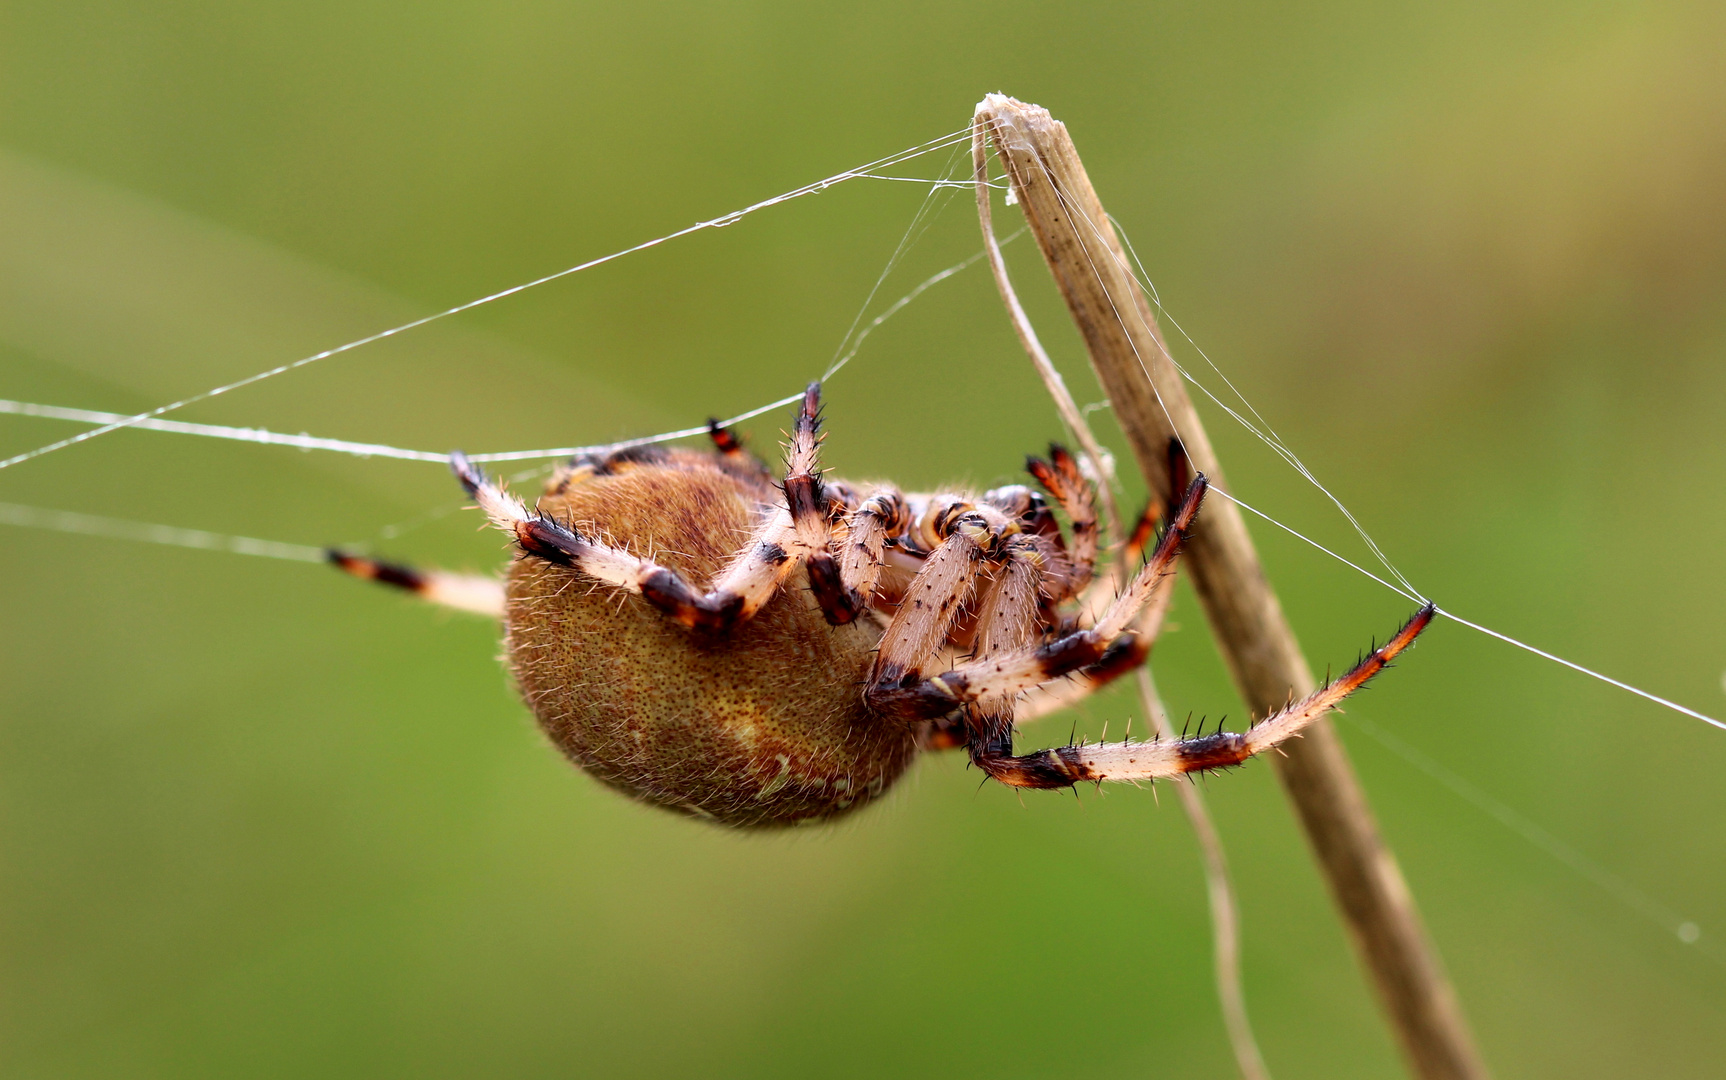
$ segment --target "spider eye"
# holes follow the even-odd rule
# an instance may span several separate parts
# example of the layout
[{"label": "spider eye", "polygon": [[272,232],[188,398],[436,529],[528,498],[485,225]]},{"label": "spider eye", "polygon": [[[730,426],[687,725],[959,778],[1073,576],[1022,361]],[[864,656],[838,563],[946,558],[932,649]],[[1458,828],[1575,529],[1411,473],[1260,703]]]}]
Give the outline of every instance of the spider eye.
[{"label": "spider eye", "polygon": [[989,505],[1005,513],[1027,520],[1035,516],[1039,510],[1045,508],[1046,504],[1041,495],[1022,485],[1011,485],[991,490],[985,494],[984,501]]}]

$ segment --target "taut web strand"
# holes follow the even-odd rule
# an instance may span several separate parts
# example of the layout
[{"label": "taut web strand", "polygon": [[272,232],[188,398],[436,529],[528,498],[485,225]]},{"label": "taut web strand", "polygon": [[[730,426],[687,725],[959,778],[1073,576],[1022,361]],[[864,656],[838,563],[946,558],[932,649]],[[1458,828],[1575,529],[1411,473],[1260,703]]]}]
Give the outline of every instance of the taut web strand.
[{"label": "taut web strand", "polygon": [[876,170],[967,141],[968,128],[856,168],[850,169],[774,197],[633,246],[455,306],[170,403],[13,456],[0,461],[1,470],[108,433],[265,380],[536,287],[702,230],[728,226],[759,210],[826,189],[850,179],[869,176]]},{"label": "taut web strand", "polygon": [[[1389,561],[1377,544],[1349,511],[1273,433],[1270,438],[1221,400],[1178,363],[1151,327],[1145,327],[1158,342],[1161,351],[1184,379],[1198,388],[1229,415],[1248,429],[1323,493],[1347,519],[1385,569],[1402,587],[1390,583],[1260,511],[1252,510],[1259,516],[1298,537],[1402,596],[1424,603],[1428,601]],[[1453,614],[1435,604],[1437,613],[1455,622],[1665,707],[1726,731],[1725,722],[1619,680]],[[1083,222],[1097,238],[1106,252],[1111,250],[1106,238],[1082,207],[1074,206],[1065,196],[1044,167],[1045,179],[1072,220]],[[1179,435],[1179,429],[1150,376],[1148,367],[1129,334],[1127,338],[1142,372],[1167,420],[1171,431]],[[1109,297],[1114,318],[1125,328],[1126,323],[1114,298]],[[1116,264],[1136,281],[1140,280],[1131,266],[1117,256]],[[1236,396],[1258,417],[1257,410],[1235,389]],[[1246,504],[1213,486],[1214,490],[1247,509]],[[1155,295],[1147,279],[1140,282]],[[1129,308],[1138,316],[1137,305],[1129,304]],[[1082,248],[1089,259],[1089,244]],[[1217,367],[1206,355],[1206,362]],[[1158,300],[1159,312],[1164,309]]]},{"label": "taut web strand", "polygon": [[100,516],[0,502],[0,524],[47,529],[53,531],[281,559],[292,561],[321,563],[327,560],[324,548]]},{"label": "taut web strand", "polygon": [[[914,178],[876,176],[874,170],[970,141],[969,128],[669,234],[139,414],[126,415],[0,400],[0,412],[96,424],[93,429],[0,461],[0,470],[121,428],[133,427],[265,444],[341,452],[357,456],[444,462],[444,453],[243,428],[159,420],[163,414],[360,347],[704,229],[725,227],[753,212],[860,177],[905,180]],[[133,539],[263,555],[263,548],[279,548],[278,557],[317,562],[319,549],[14,505],[1,503],[0,523],[115,536],[130,528]],[[1266,429],[1262,430],[1220,399],[1169,356],[1177,371],[1315,485],[1344,515],[1381,564],[1400,584],[1389,582],[1220,488],[1212,490],[1407,599],[1426,602],[1417,589],[1394,567],[1352,514],[1302,463],[1226,376],[1230,390]],[[1724,731],[1725,722],[1561,657],[1437,607],[1437,613],[1457,623]],[[706,424],[638,439],[602,445],[468,455],[475,462],[534,460],[657,443],[704,434]],[[928,288],[973,264],[981,256],[974,256],[927,279],[853,337],[856,321],[846,336],[853,346],[828,369],[829,377],[850,359],[868,333]],[[1136,267],[1119,264],[1147,288],[1156,306],[1191,343],[1193,338],[1169,315],[1133,251]],[[727,427],[792,403],[802,396],[795,393],[721,422]],[[928,206],[927,199],[888,266],[891,271]],[[1101,239],[1100,229],[1078,208],[1067,208]],[[943,179],[924,182],[935,188],[961,185]],[[1207,363],[1222,376],[1216,364],[1199,348]]]},{"label": "taut web strand", "polygon": [[[418,450],[300,434],[281,433],[259,428],[204,424],[0,399],[0,413],[100,425],[118,426],[228,440],[343,453],[358,457],[448,463],[448,452]],[[597,445],[469,454],[468,459],[475,462],[502,462],[571,457],[706,435],[709,427],[704,424],[631,440]],[[860,332],[846,335],[852,346],[829,367],[823,379],[830,378],[858,353],[866,337],[933,286],[971,267],[984,256],[979,252],[927,278],[864,325]],[[801,400],[801,391],[721,421],[721,427],[729,427]],[[1003,246],[1024,233],[1023,228],[1002,241]]]}]

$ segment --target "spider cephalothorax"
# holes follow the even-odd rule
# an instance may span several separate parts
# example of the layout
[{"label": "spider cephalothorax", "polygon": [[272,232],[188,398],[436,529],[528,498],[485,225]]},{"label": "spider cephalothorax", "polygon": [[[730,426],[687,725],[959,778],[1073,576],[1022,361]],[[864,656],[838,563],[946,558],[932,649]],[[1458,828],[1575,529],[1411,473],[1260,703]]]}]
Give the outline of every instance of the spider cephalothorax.
[{"label": "spider cephalothorax", "polygon": [[[1014,722],[1070,702],[1144,661],[1161,622],[1177,552],[1194,525],[1207,485],[1195,476],[1142,567],[1119,584],[1097,578],[1099,547],[1092,488],[1065,450],[1028,462],[1031,473],[1069,521],[1065,536],[1043,495],[1015,485],[983,493],[902,494],[891,486],[825,480],[818,469],[819,387],[811,385],[796,415],[782,483],[715,424],[715,452],[640,447],[572,460],[556,473],[532,511],[456,453],[451,468],[493,523],[512,537],[518,554],[502,584],[416,571],[346,554],[331,555],[343,568],[459,606],[502,614],[507,664],[545,732],[574,762],[614,787],[649,802],[735,826],[788,825],[838,816],[881,795],[923,749],[963,746],[987,776],[1018,787],[1053,788],[1089,781],[1152,779],[1233,765],[1300,732],[1411,644],[1432,616],[1427,608],[1339,680],[1245,730],[1178,740],[1067,745],[1027,755],[1013,753]],[[1124,545],[1119,566],[1138,561],[1150,535],[1143,527]]]}]

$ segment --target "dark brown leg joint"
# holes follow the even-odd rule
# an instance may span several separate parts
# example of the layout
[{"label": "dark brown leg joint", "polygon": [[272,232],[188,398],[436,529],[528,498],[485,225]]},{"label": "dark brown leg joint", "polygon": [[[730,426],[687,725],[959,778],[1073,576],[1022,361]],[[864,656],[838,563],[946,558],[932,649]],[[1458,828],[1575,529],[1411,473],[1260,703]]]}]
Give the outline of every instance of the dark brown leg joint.
[{"label": "dark brown leg joint", "polygon": [[670,569],[658,568],[641,581],[641,591],[644,599],[665,613],[673,620],[687,627],[709,633],[722,634],[733,628],[739,622],[745,598],[737,594],[721,595],[696,593],[680,575]]},{"label": "dark brown leg joint", "polygon": [[1066,788],[1083,781],[1094,779],[1090,771],[1079,759],[1078,750],[1072,747],[1058,747],[1021,757],[1011,753],[1011,726],[1003,730],[975,736],[970,743],[970,755],[973,762],[991,778],[1012,787],[1048,790]]}]

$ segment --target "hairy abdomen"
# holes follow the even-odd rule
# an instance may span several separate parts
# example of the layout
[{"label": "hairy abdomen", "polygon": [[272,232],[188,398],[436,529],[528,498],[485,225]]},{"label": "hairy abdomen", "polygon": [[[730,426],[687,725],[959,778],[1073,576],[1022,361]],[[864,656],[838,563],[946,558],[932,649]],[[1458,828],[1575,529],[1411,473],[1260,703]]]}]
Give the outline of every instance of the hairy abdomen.
[{"label": "hairy abdomen", "polygon": [[[723,637],[708,637],[675,625],[639,597],[582,579],[573,571],[530,558],[516,560],[509,573],[505,644],[508,662],[521,691],[547,734],[575,762],[612,786],[650,802],[736,826],[786,825],[838,815],[874,799],[902,773],[917,750],[911,729],[868,713],[861,694],[880,631],[867,619],[837,629],[826,624],[799,569],[756,617]],[[542,511],[676,570],[701,590],[748,537],[759,506],[778,496],[770,485],[711,466],[712,457],[678,456],[665,463],[634,466],[617,474],[588,478],[540,501]]]}]

